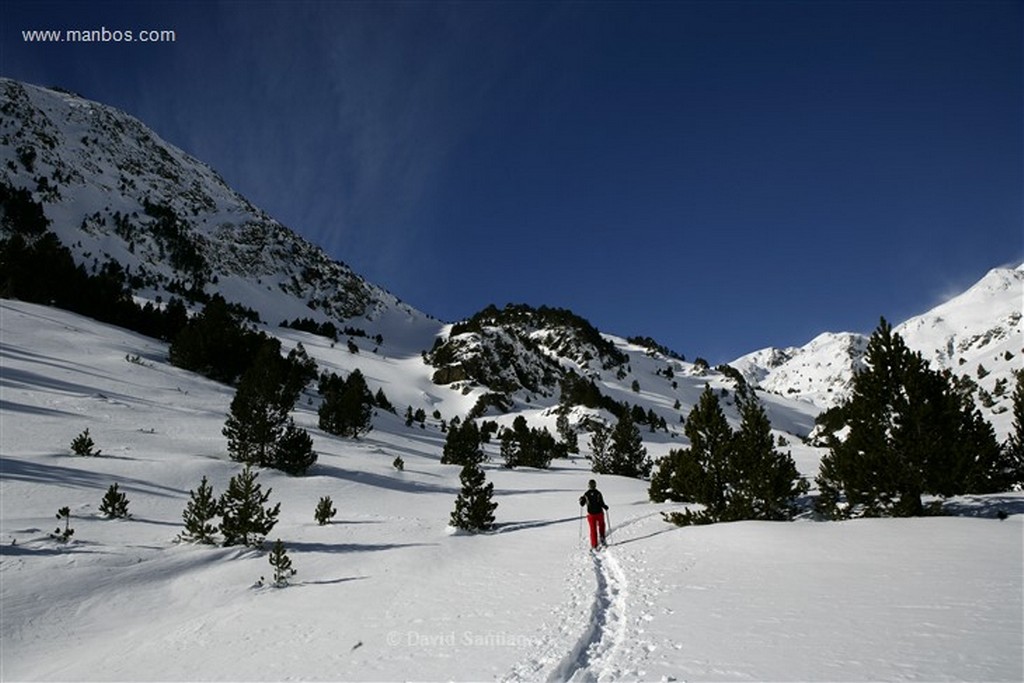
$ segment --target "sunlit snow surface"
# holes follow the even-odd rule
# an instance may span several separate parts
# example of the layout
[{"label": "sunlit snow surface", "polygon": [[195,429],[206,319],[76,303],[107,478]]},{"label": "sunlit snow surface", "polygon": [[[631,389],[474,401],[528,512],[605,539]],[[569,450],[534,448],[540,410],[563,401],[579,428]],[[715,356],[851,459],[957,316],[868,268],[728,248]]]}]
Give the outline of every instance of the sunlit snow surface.
[{"label": "sunlit snow surface", "polygon": [[[726,680],[792,681],[891,680],[1022,680],[1022,532],[1024,497],[1015,494],[954,500],[955,517],[845,522],[743,523],[679,529],[662,522],[660,511],[674,507],[648,503],[643,481],[598,477],[611,509],[611,548],[593,556],[583,546],[577,498],[590,475],[584,461],[556,462],[551,471],[503,470],[496,456],[484,469],[495,487],[497,530],[480,536],[453,534],[445,527],[459,486],[458,468],[438,464],[443,437],[435,421],[408,429],[400,417],[381,413],[372,432],[359,441],[332,439],[317,430],[315,410],[302,398],[295,419],[312,432],[320,459],[305,478],[262,470],[259,480],[283,510],[270,539],[282,538],[298,573],[283,590],[255,584],[272,573],[266,552],[175,543],[188,495],[205,474],[218,494],[241,466],[228,460],[222,429],[233,391],[166,364],[166,345],[54,309],[0,301],[2,418],[0,425],[0,580],[3,680]],[[373,390],[382,386],[401,414],[405,405],[434,405],[446,418],[467,412],[473,399],[432,384],[418,355],[362,353],[359,358]],[[131,520],[106,520],[97,512],[103,493],[115,481],[130,499]],[[354,360],[316,337],[294,333],[324,367],[344,371]],[[70,455],[69,443],[87,427],[103,455],[87,459]],[[66,546],[49,537],[62,506],[70,506],[74,536]],[[318,526],[312,517],[316,502],[331,495],[339,512],[332,525]],[[812,476],[821,452],[798,444],[791,447],[800,468]],[[811,419],[779,404],[779,419]],[[406,461],[404,473],[391,467],[398,454]],[[662,453],[672,444],[651,442]]]}]

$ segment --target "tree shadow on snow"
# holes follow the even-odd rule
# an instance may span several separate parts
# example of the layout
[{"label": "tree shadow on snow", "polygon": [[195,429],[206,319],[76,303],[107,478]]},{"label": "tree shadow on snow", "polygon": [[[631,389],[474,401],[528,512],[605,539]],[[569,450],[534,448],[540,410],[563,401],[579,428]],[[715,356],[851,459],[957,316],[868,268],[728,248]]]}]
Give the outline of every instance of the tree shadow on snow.
[{"label": "tree shadow on snow", "polygon": [[[680,530],[680,527],[672,525],[645,535],[622,540],[621,541],[613,538],[612,543],[614,545],[622,545],[635,542],[649,539],[662,534]],[[610,536],[615,531],[614,527],[611,531]]]},{"label": "tree shadow on snow", "polygon": [[317,467],[316,474],[335,478],[366,485],[407,493],[435,493],[455,496],[459,491],[455,487],[437,485],[403,479],[399,473],[388,476],[367,472],[346,470],[329,465],[321,465]]},{"label": "tree shadow on snow", "polygon": [[544,493],[576,493],[578,496],[580,492],[575,489],[557,488],[548,488],[544,489],[527,489],[505,490],[494,490],[494,496],[507,496],[528,495]]},{"label": "tree shadow on snow", "polygon": [[39,406],[33,406],[4,400],[0,400],[0,412],[8,415],[18,413],[40,416],[70,417],[77,419],[81,419],[82,415],[67,411]]},{"label": "tree shadow on snow", "polygon": [[[8,479],[36,483],[57,484],[72,487],[106,490],[111,483],[112,475],[105,473],[97,473],[86,470],[4,456],[0,461],[0,479]],[[126,491],[134,490],[164,497],[173,497],[188,493],[176,488],[162,486],[142,480],[121,476],[116,478]],[[106,459],[107,455],[93,456],[98,459]],[[83,456],[66,456],[70,458],[77,457],[85,461]]]},{"label": "tree shadow on snow", "polygon": [[175,521],[160,520],[133,516],[131,518],[133,522],[162,526],[173,527],[182,527],[183,523],[179,520]]},{"label": "tree shadow on snow", "polygon": [[[73,540],[67,544],[41,546],[37,545],[38,541],[30,541],[24,544],[5,544],[0,547],[0,557],[25,556],[32,556],[37,557],[59,555],[94,554],[111,555],[110,551],[100,549],[101,545],[94,542],[78,540]],[[50,543],[56,544],[57,540]]]},{"label": "tree shadow on snow", "polygon": [[367,579],[371,577],[365,576],[355,576],[353,577],[348,577],[329,580],[307,581],[298,582],[294,585],[332,585]]},{"label": "tree shadow on snow", "polygon": [[291,542],[287,544],[289,551],[293,550],[298,553],[314,552],[329,553],[340,553],[373,552],[413,547],[435,546],[437,543],[394,543],[372,544],[349,543],[333,544],[325,543]]},{"label": "tree shadow on snow", "polygon": [[1001,513],[1003,517],[1011,515],[1024,514],[1024,496],[994,494],[996,495],[972,496],[962,496],[952,500],[946,501],[942,504],[942,515],[999,519]]},{"label": "tree shadow on snow", "polygon": [[580,521],[580,516],[573,516],[560,519],[548,520],[533,520],[522,522],[513,522],[499,523],[494,525],[493,530],[496,533],[506,533],[555,525]]}]

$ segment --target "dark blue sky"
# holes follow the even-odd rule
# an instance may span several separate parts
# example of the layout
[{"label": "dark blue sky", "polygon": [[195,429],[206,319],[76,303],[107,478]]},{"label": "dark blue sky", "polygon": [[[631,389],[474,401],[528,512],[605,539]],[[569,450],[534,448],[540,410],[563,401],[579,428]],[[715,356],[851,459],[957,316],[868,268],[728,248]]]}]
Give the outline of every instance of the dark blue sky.
[{"label": "dark blue sky", "polygon": [[[992,267],[1024,261],[1024,2],[778,2],[548,3],[158,2],[26,3],[4,0],[0,73],[37,84],[62,86],[134,114],[168,140],[210,164],[251,201],[361,273],[427,313],[452,321],[490,304],[523,303],[570,308],[609,333],[650,336],[683,354],[720,362],[767,345],[800,345],[822,331],[872,331],[880,315],[898,323],[970,285]],[[175,29],[174,44],[43,45],[23,42],[23,29]]]}]

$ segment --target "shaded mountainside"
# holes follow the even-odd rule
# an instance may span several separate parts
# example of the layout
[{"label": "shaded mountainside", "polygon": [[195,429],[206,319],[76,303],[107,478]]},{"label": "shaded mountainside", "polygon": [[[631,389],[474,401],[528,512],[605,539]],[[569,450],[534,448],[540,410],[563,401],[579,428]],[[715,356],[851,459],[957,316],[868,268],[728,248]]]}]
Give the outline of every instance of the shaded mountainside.
[{"label": "shaded mountainside", "polygon": [[[391,311],[416,319],[425,317],[331,258],[259,209],[229,187],[211,168],[161,139],[138,120],[115,109],[69,94],[0,78],[0,185],[7,196],[26,190],[41,204],[50,228],[73,253],[77,261],[86,265],[114,260],[127,270],[136,293],[149,299],[176,295],[194,299],[215,291],[258,312],[269,322],[309,316],[321,322],[366,317],[373,320]],[[14,220],[3,220],[4,234],[20,230]]]}]

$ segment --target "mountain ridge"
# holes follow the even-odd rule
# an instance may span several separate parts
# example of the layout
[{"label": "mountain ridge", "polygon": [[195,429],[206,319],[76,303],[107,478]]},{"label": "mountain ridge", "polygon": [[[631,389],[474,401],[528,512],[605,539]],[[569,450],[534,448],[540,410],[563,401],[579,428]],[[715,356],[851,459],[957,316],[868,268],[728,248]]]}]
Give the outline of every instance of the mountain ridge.
[{"label": "mountain ridge", "polygon": [[[967,290],[924,313],[913,317],[893,327],[912,350],[919,352],[937,370],[947,370],[974,383],[983,409],[998,429],[1005,429],[1010,403],[1008,387],[1013,385],[1013,371],[1021,369],[1024,356],[1024,328],[1021,321],[1024,304],[1024,268],[1024,264],[1016,267],[995,267]],[[753,352],[731,362],[750,384],[764,390],[811,402],[823,408],[835,406],[848,398],[854,374],[863,367],[868,335],[847,332],[835,333],[827,332],[820,335],[804,346],[781,349],[770,347]]]},{"label": "mountain ridge", "polygon": [[265,318],[313,317],[321,322],[380,317],[390,312],[428,321],[430,317],[365,279],[262,211],[233,189],[208,165],[166,142],[137,119],[114,108],[71,94],[0,78],[0,165],[3,181],[11,188],[28,190],[42,202],[52,229],[82,264],[102,256],[119,262],[143,284],[136,293],[151,298],[194,293],[210,283],[227,298],[259,311]]},{"label": "mountain ridge", "polygon": [[[641,373],[632,373],[633,393],[618,387],[634,370],[616,348],[626,348],[626,339],[572,321],[544,319],[542,314],[560,309],[520,307],[520,318],[502,319],[493,306],[450,326],[410,306],[282,225],[228,186],[210,166],[167,143],[133,116],[68,92],[0,79],[0,180],[10,189],[29,192],[41,205],[53,231],[81,264],[96,266],[103,257],[122,264],[132,279],[136,296],[156,302],[173,295],[199,299],[209,290],[257,311],[269,327],[289,319],[310,318],[316,323],[350,323],[381,335],[392,354],[422,354],[433,365],[434,383],[463,391],[499,390],[528,404],[537,392],[554,401],[560,376],[573,371],[603,383],[605,390],[626,400],[650,381]],[[996,420],[1007,411],[1006,384],[1022,355],[1020,305],[1012,306],[1015,286],[1018,303],[1024,280],[1024,265],[1015,269],[994,269],[967,292],[896,327],[911,347],[939,366],[964,375],[974,372],[982,402]],[[846,398],[854,373],[863,366],[865,334],[824,332],[802,347],[760,349],[729,363],[753,386],[789,399],[808,402],[822,410]],[[633,350],[652,359],[650,372],[675,385],[676,373],[699,381],[705,376],[728,386],[723,375],[687,363],[659,348],[640,345]],[[5,219],[3,233],[13,231]]]}]

